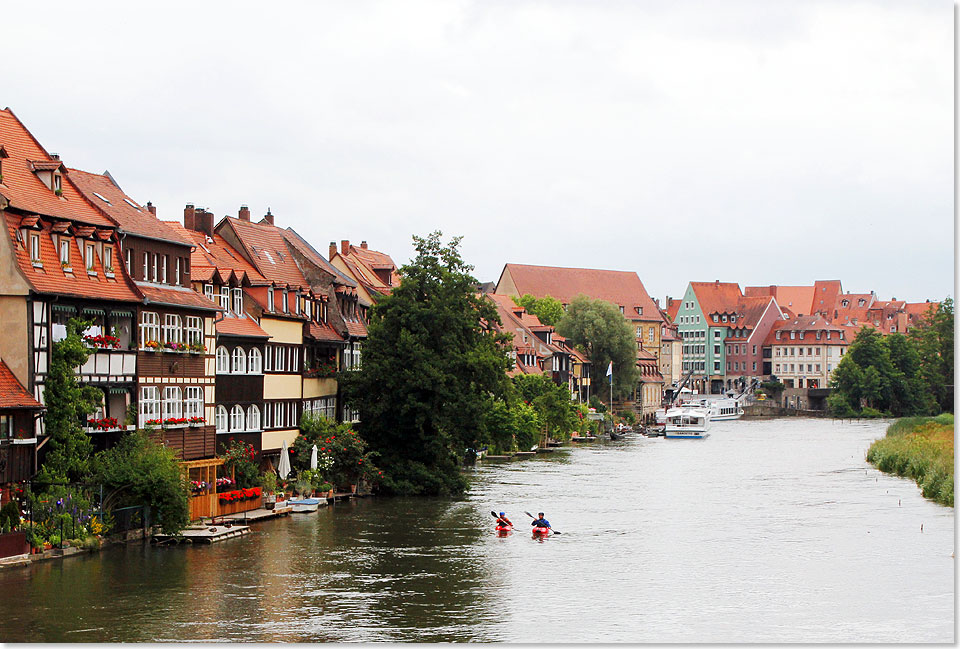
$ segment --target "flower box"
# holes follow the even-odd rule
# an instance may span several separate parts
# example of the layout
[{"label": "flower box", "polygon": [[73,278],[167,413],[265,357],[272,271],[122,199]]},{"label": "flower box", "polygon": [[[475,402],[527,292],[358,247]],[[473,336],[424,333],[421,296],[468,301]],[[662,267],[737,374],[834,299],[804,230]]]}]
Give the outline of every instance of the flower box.
[{"label": "flower box", "polygon": [[84,342],[89,346],[100,349],[120,349],[120,339],[114,336],[101,334],[93,336],[89,335],[84,335]]}]

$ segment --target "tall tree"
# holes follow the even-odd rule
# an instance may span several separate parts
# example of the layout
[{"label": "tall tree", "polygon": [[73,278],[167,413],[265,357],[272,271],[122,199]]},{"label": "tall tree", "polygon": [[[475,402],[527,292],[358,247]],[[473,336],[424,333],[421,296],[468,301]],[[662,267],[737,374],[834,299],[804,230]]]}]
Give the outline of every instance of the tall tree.
[{"label": "tall tree", "polygon": [[89,326],[88,322],[71,319],[67,324],[67,334],[65,338],[53,344],[50,355],[50,361],[45,381],[44,398],[47,409],[44,419],[46,432],[50,437],[45,459],[36,479],[39,483],[49,484],[81,481],[88,476],[93,448],[89,438],[82,428],[81,423],[85,416],[95,411],[104,396],[99,389],[79,383],[76,377],[76,369],[87,361],[89,353],[83,342],[82,334]]},{"label": "tall tree", "polygon": [[523,307],[530,313],[536,316],[544,324],[550,326],[556,326],[560,320],[564,313],[562,303],[557,299],[549,295],[539,299],[530,294],[525,294],[519,298],[515,296],[511,299],[518,305]]},{"label": "tall tree", "polygon": [[919,359],[918,375],[925,391],[934,397],[940,410],[954,412],[954,302],[949,297],[936,307],[932,306],[908,336],[917,344]]},{"label": "tall tree", "polygon": [[501,399],[507,388],[506,372],[512,363],[507,355],[509,336],[492,332],[489,325],[500,321],[493,303],[475,293],[476,282],[459,252],[460,237],[443,246],[438,231],[425,238],[413,236],[417,257],[400,269],[402,283],[373,308],[361,371],[346,373],[341,383],[345,400],[361,412],[360,432],[380,458],[385,475],[381,486],[387,491],[418,494],[458,494],[467,486],[459,469],[468,449],[477,449],[482,442],[483,424],[491,399]]},{"label": "tall tree", "polygon": [[602,399],[606,398],[607,392],[600,389],[600,381],[606,381],[605,375],[609,362],[613,362],[614,394],[621,397],[629,396],[636,388],[639,381],[639,372],[636,365],[636,337],[617,306],[602,300],[592,300],[584,295],[577,295],[569,305],[557,327],[558,333],[570,340],[587,354],[592,364],[594,377],[594,392]]}]

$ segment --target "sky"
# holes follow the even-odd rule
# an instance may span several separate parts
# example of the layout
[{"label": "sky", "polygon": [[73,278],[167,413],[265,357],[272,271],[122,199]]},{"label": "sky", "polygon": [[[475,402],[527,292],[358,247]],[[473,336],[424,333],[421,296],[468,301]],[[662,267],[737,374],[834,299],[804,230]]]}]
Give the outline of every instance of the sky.
[{"label": "sky", "polygon": [[153,201],[164,220],[181,219],[186,202],[232,217],[244,203],[259,217],[270,207],[280,227],[292,226],[324,253],[330,241],[362,241],[404,263],[413,256],[412,235],[462,236],[461,252],[480,281],[497,281],[505,262],[637,271],[652,297],[681,296],[688,281],[731,281],[746,285],[808,285],[819,279],[840,279],[845,290],[913,301],[954,296],[954,6],[948,1],[527,1],[365,2],[341,2],[9,3],[3,10],[5,60],[0,70],[0,105],[11,108],[49,151],[59,153],[68,166],[95,172],[109,170],[126,192],[140,202]]}]

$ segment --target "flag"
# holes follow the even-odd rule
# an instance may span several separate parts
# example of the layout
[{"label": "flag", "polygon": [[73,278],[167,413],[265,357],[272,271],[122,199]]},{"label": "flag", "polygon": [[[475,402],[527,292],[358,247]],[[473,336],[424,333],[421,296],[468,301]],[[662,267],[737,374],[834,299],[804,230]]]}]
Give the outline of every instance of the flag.
[{"label": "flag", "polygon": [[606,376],[610,376],[612,377],[613,370],[612,369],[612,361],[610,361],[606,374]]}]

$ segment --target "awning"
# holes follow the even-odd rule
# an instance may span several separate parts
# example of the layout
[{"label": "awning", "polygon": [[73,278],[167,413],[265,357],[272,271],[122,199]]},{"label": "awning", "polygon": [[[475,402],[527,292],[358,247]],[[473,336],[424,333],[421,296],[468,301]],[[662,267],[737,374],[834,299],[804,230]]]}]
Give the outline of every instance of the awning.
[{"label": "awning", "polygon": [[53,311],[67,312],[72,313],[76,310],[74,306],[61,304],[55,302],[52,306]]},{"label": "awning", "polygon": [[133,317],[133,313],[129,311],[111,311],[111,317]]},{"label": "awning", "polygon": [[112,387],[108,389],[109,394],[129,394],[129,388],[121,387]]},{"label": "awning", "polygon": [[82,311],[83,314],[100,315],[105,315],[105,310],[96,308],[84,307]]}]

